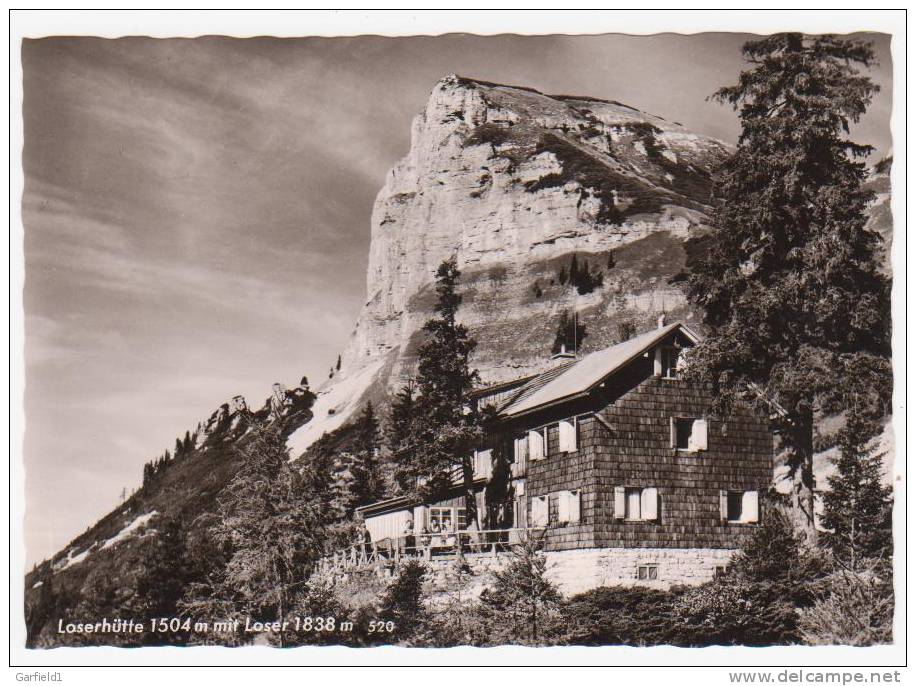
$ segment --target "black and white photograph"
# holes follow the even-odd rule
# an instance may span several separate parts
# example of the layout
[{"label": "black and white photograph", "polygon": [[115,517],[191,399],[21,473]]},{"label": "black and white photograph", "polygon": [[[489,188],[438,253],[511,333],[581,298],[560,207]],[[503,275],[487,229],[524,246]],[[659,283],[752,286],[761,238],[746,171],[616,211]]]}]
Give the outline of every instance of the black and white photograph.
[{"label": "black and white photograph", "polygon": [[[307,653],[309,664],[433,656],[443,666],[459,660],[428,649],[601,648],[600,663],[629,646],[629,663],[652,665],[655,648],[677,648],[673,663],[701,662],[745,648],[794,648],[798,665],[841,662],[842,653],[891,664],[905,649],[905,395],[903,215],[903,139],[892,134],[903,35],[875,29],[867,14],[819,32],[787,12],[778,29],[626,31],[627,13],[584,13],[579,32],[550,29],[552,12],[540,12],[544,30],[480,32],[460,28],[387,35],[344,11],[331,17],[354,31],[312,31],[320,13],[265,13],[278,32],[184,31],[178,10],[171,31],[143,33],[139,19],[119,30],[31,32],[10,43],[17,54],[22,146],[11,146],[12,207],[21,221],[21,283],[11,282],[11,308],[20,310],[22,387],[10,405],[25,418],[9,455],[23,516],[11,515],[13,597],[11,647],[22,663],[88,659],[104,665],[112,647],[120,664],[163,664],[189,654],[206,664],[256,647],[258,663]],[[374,657],[381,646],[397,647],[396,658]]]}]

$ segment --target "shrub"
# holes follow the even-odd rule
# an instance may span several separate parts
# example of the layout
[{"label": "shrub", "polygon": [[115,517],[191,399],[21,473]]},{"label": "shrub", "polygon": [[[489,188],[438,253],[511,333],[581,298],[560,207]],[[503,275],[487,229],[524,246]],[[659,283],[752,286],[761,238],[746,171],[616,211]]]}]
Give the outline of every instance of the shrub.
[{"label": "shrub", "polygon": [[813,600],[811,582],[823,577],[827,570],[825,559],[818,551],[807,548],[801,542],[788,515],[777,506],[764,507],[764,517],[761,525],[745,543],[741,551],[733,560],[729,568],[729,573],[748,582],[773,583],[780,587],[789,601],[796,605],[805,606]]},{"label": "shrub", "polygon": [[678,597],[675,593],[645,588],[601,587],[576,596],[570,599],[567,610],[570,626],[573,627],[569,642],[581,645],[621,645],[644,646],[676,643],[678,639],[673,620],[674,603]]},{"label": "shrub", "polygon": [[868,646],[893,642],[893,623],[894,601],[893,585],[889,580],[889,576],[882,576],[870,571],[855,573],[841,569],[824,579],[813,605],[802,610],[799,625],[801,637],[808,645],[837,645]]},{"label": "shrub", "polygon": [[465,141],[466,146],[489,144],[495,148],[509,140],[512,136],[509,127],[487,122],[475,128],[468,136]]},{"label": "shrub", "polygon": [[503,570],[493,572],[493,584],[481,593],[481,617],[488,627],[489,643],[493,645],[512,644],[541,645],[562,642],[567,626],[563,611],[563,603],[557,587],[546,578],[546,558],[539,548],[537,540],[527,540],[512,549],[513,558]]},{"label": "shrub", "polygon": [[674,608],[674,617],[679,643],[698,646],[713,645],[740,645],[759,646],[798,643],[799,636],[795,609],[779,584],[772,582],[755,582],[731,573],[701,586],[687,590],[678,599]]},{"label": "shrub", "polygon": [[765,514],[763,523],[746,542],[741,552],[734,558],[725,575],[711,582],[685,592],[677,601],[675,615],[684,642],[693,645],[730,644],[753,645],[768,645],[794,643],[800,641],[797,608],[809,606],[814,600],[813,586],[825,573],[825,563],[820,555],[803,547],[788,516],[780,509],[771,506],[764,509]]},{"label": "shrub", "polygon": [[422,563],[416,560],[410,560],[400,568],[398,575],[382,597],[380,608],[380,613],[382,617],[395,623],[395,635],[402,640],[411,638],[420,630],[426,617],[423,605],[423,584],[426,574],[426,568]]}]

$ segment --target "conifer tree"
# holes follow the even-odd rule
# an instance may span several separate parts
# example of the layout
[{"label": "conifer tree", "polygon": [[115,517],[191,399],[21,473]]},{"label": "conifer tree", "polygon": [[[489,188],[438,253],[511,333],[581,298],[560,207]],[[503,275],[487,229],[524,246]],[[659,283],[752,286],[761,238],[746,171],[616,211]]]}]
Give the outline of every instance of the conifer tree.
[{"label": "conifer tree", "polygon": [[385,431],[385,442],[391,454],[391,458],[394,468],[394,483],[401,492],[409,492],[415,483],[416,475],[414,468],[416,461],[416,432],[414,426],[417,409],[413,381],[408,381],[395,395],[391,403]]},{"label": "conifer tree", "polygon": [[416,560],[410,560],[399,569],[398,575],[381,598],[380,609],[381,616],[395,623],[397,634],[401,640],[409,639],[420,630],[426,618],[426,612],[423,606],[423,585],[426,575],[426,569],[423,564]]},{"label": "conifer tree", "polygon": [[573,285],[577,285],[579,281],[579,276],[580,276],[578,263],[577,256],[573,254],[569,270],[569,282]]},{"label": "conifer tree", "polygon": [[[185,545],[184,534],[180,522],[172,517],[159,517],[155,524],[155,532],[145,546],[140,562],[136,567],[139,575],[135,583],[135,592],[126,609],[129,616],[145,622],[157,618],[178,616],[178,604],[184,590],[187,579],[185,560]],[[188,637],[172,632],[147,632],[141,638],[147,645],[160,645],[167,643],[183,642]]]},{"label": "conifer tree", "polygon": [[823,495],[823,512],[821,523],[828,531],[823,540],[824,545],[833,552],[835,559],[847,570],[857,572],[875,560],[891,557],[893,544],[891,525],[891,488],[882,484],[882,454],[875,452],[873,435],[877,429],[853,410],[847,418],[847,423],[840,435],[840,456],[834,460],[836,473],[828,478],[829,490]]},{"label": "conifer tree", "polygon": [[691,271],[688,288],[691,300],[705,310],[705,322],[713,333],[690,353],[688,375],[714,383],[721,411],[751,387],[758,396],[775,400],[782,409],[779,428],[794,479],[793,505],[800,523],[814,537],[812,443],[815,417],[844,409],[851,394],[870,398],[869,412],[875,417],[887,412],[891,379],[889,362],[889,284],[875,266],[880,237],[866,228],[866,210],[873,195],[862,186],[866,166],[859,160],[872,149],[847,139],[850,123],[860,120],[878,87],[858,70],[874,64],[873,48],[866,42],[825,35],[778,34],[744,44],[743,54],[752,67],[740,74],[738,84],[718,90],[713,97],[739,111],[742,128],[737,149],[716,174],[716,205],[709,251]]},{"label": "conifer tree", "polygon": [[621,343],[631,339],[636,335],[636,324],[630,319],[625,319],[618,322],[617,327],[617,343]]},{"label": "conifer tree", "polygon": [[[251,441],[245,446],[243,467],[218,496],[219,521],[212,534],[229,551],[227,564],[215,577],[204,604],[213,599],[220,601],[216,608],[210,603],[210,611],[222,611],[224,619],[251,617],[256,620],[283,621],[294,608],[302,583],[321,554],[323,530],[320,511],[312,490],[290,463],[285,441],[281,434],[270,426],[256,428]],[[286,644],[287,634],[282,631],[276,638],[282,646]]]},{"label": "conifer tree", "polygon": [[182,443],[182,448],[184,453],[189,453],[194,447],[190,431],[186,431],[185,436]]},{"label": "conifer tree", "polygon": [[151,481],[153,477],[154,473],[154,466],[152,462],[148,462],[144,464],[143,469],[142,485],[147,486]]},{"label": "conifer tree", "polygon": [[436,274],[437,301],[434,309],[437,315],[426,322],[423,328],[426,338],[418,350],[417,390],[419,398],[415,406],[411,443],[416,449],[411,453],[413,473],[425,480],[420,489],[426,495],[444,492],[451,486],[455,468],[459,468],[465,493],[465,504],[468,522],[478,522],[473,483],[473,450],[481,432],[476,413],[467,411],[466,398],[478,379],[476,370],[470,370],[469,358],[476,346],[466,327],[458,322],[456,316],[462,300],[456,288],[461,274],[454,257],[440,264]]},{"label": "conifer tree", "polygon": [[547,577],[547,559],[540,549],[540,540],[529,539],[513,547],[511,560],[505,568],[492,573],[494,583],[483,591],[480,598],[482,614],[490,626],[490,638],[493,644],[516,643],[535,645],[546,643],[552,637],[564,633],[566,627],[562,617],[563,605],[561,596],[557,588]]},{"label": "conifer tree", "polygon": [[349,507],[350,513],[357,507],[371,503],[381,498],[384,492],[384,486],[379,467],[379,447],[380,441],[379,428],[373,405],[370,401],[356,421],[356,434],[352,446],[352,456],[350,462],[350,469],[352,481],[350,489]]}]

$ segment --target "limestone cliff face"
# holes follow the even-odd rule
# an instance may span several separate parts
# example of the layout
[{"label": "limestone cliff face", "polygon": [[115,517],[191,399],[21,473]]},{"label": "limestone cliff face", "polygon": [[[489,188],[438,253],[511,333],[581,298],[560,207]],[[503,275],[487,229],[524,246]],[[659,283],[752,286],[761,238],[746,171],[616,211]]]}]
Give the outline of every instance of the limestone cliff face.
[{"label": "limestone cliff face", "polygon": [[[365,396],[383,395],[413,372],[420,328],[433,309],[433,274],[441,262],[454,254],[463,273],[461,317],[479,343],[473,362],[486,383],[540,370],[548,361],[560,312],[575,309],[586,330],[582,351],[600,348],[617,340],[619,323],[627,319],[640,328],[650,328],[661,311],[686,319],[693,318],[677,280],[687,260],[686,241],[704,232],[712,168],[729,153],[725,143],[693,134],[680,125],[615,102],[583,97],[545,95],[529,88],[505,86],[450,75],[435,85],[425,109],[413,121],[410,151],[388,174],[373,208],[366,300],[338,374],[319,391],[314,420],[290,439],[294,455],[327,431],[342,425]],[[589,292],[562,281],[575,254],[578,267],[599,275],[603,283]]]}]

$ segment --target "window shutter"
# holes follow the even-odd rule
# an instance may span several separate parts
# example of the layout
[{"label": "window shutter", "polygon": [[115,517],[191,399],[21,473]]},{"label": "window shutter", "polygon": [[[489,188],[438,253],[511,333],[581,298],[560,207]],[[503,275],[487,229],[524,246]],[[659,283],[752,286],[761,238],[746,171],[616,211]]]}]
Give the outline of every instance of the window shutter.
[{"label": "window shutter", "polygon": [[475,451],[474,468],[474,478],[489,478],[492,471],[492,449],[486,449],[488,450]]},{"label": "window shutter", "polygon": [[698,419],[693,422],[691,440],[693,450],[707,450],[708,442],[708,424],[706,419]]},{"label": "window shutter", "polygon": [[650,487],[648,488],[643,488],[641,494],[641,519],[645,520],[654,521],[658,519],[658,493],[657,488]]},{"label": "window shutter", "polygon": [[579,523],[581,518],[581,493],[578,489],[574,491],[568,492],[569,508],[569,523]]},{"label": "window shutter", "polygon": [[662,376],[662,347],[656,347],[654,351],[654,376],[658,377]]},{"label": "window shutter", "polygon": [[577,450],[576,439],[576,428],[573,420],[569,420],[559,422],[559,452],[571,452]]},{"label": "window shutter", "polygon": [[570,520],[570,499],[571,493],[568,491],[561,491],[558,495],[558,514],[557,519],[558,523],[568,523]]},{"label": "window shutter", "polygon": [[538,460],[543,458],[545,453],[544,447],[544,434],[540,431],[528,431],[528,438],[529,456],[531,460]]},{"label": "window shutter", "polygon": [[547,496],[537,496],[532,499],[532,526],[546,526],[548,522],[549,511],[548,498]]},{"label": "window shutter", "polygon": [[720,512],[720,517],[723,522],[728,522],[728,494],[726,490],[719,490]]},{"label": "window shutter", "polygon": [[428,526],[427,512],[428,508],[422,505],[414,507],[414,530],[418,532],[422,528]]},{"label": "window shutter", "polygon": [[759,500],[757,491],[746,491],[742,497],[742,521],[750,523],[755,523],[759,521]]},{"label": "window shutter", "polygon": [[626,512],[626,494],[624,486],[616,486],[614,489],[614,519],[624,519]]},{"label": "window shutter", "polygon": [[677,436],[676,419],[673,417],[669,417],[669,426],[670,438],[669,445],[672,449],[677,447]]}]

